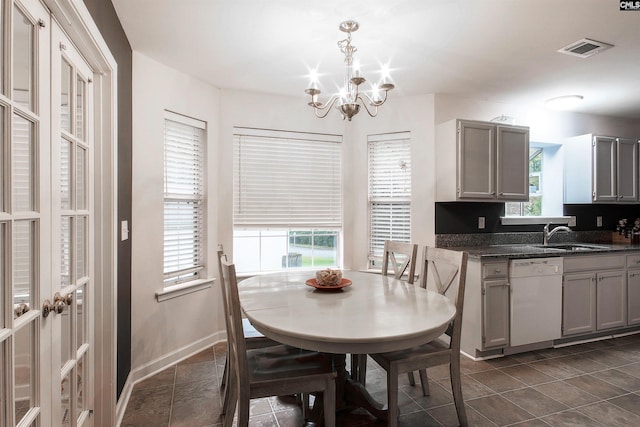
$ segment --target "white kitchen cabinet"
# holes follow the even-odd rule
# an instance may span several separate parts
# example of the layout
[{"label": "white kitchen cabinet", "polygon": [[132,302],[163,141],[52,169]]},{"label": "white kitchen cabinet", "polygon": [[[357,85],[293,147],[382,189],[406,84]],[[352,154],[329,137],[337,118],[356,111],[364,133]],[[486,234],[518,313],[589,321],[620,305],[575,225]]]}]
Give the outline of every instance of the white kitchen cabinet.
[{"label": "white kitchen cabinet", "polygon": [[632,254],[627,256],[627,325],[630,326],[640,324],[640,254]]},{"label": "white kitchen cabinet", "polygon": [[[639,175],[638,156],[638,144],[637,140],[587,134],[571,138],[564,144],[565,154],[564,203],[635,203],[639,202],[638,191],[638,179]],[[585,168],[588,164],[592,173],[585,175]]]},{"label": "white kitchen cabinet", "polygon": [[483,349],[487,349],[499,347],[505,347],[509,345],[510,335],[510,313],[509,309],[510,305],[510,288],[508,280],[505,278],[496,280],[485,280],[483,283],[483,320],[482,325],[483,335],[482,339],[483,345]]},{"label": "white kitchen cabinet", "polygon": [[529,131],[528,127],[499,125],[489,122],[461,120],[453,120],[438,126],[436,136],[436,201],[454,201],[458,200],[479,201],[527,201],[529,196]]},{"label": "white kitchen cabinet", "polygon": [[510,289],[507,277],[508,273],[508,258],[493,258],[483,260],[470,258],[468,263],[465,293],[465,300],[461,341],[461,350],[473,357],[477,357],[483,354],[500,354],[502,349],[509,346],[510,332],[509,322],[510,318]]},{"label": "white kitchen cabinet", "polygon": [[597,255],[595,256],[577,256],[564,258],[563,293],[563,336],[593,332],[597,330],[602,330],[622,327],[626,325],[627,302],[625,257],[620,255]]},{"label": "white kitchen cabinet", "polygon": [[624,270],[617,270],[615,271],[600,272],[596,274],[596,330],[625,327],[626,323],[627,302],[626,287],[626,274]]},{"label": "white kitchen cabinet", "polygon": [[575,274],[566,274],[563,278],[563,295],[562,332],[563,336],[591,332],[595,330],[596,322],[596,297],[595,274],[591,273],[579,273]]}]

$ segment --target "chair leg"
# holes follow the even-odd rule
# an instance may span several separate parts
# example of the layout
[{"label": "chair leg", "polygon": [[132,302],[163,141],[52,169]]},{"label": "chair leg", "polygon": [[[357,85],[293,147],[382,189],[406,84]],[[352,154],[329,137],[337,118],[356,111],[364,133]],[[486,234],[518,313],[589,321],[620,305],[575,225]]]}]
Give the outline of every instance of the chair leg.
[{"label": "chair leg", "polygon": [[366,384],[367,362],[367,361],[367,354],[363,354],[358,356],[358,380],[364,387]]},{"label": "chair leg", "polygon": [[227,382],[228,371],[229,355],[227,354],[225,361],[222,379],[220,384],[220,388],[224,388]]},{"label": "chair leg", "polygon": [[399,412],[398,403],[398,373],[395,368],[390,368],[387,374],[387,397],[388,401],[387,405],[388,409],[388,427],[397,427],[398,423]]},{"label": "chair leg", "polygon": [[459,423],[461,427],[468,427],[468,423],[462,391],[460,372],[460,362],[459,355],[455,356],[452,355],[450,366],[450,374],[452,390]]},{"label": "chair leg", "polygon": [[419,373],[423,395],[425,396],[429,396],[430,392],[428,380],[427,373],[426,369],[422,369],[418,371],[420,372]]},{"label": "chair leg", "polygon": [[235,377],[232,377],[233,371],[233,366],[231,366],[231,361],[227,353],[227,357],[224,369],[223,377],[224,389],[223,401],[221,414],[225,415],[229,408],[230,400],[232,392],[238,392],[232,390],[232,386],[235,381]]},{"label": "chair leg", "polygon": [[323,392],[324,414],[324,423],[325,427],[335,427],[335,416],[336,400],[335,379],[327,380],[327,385],[325,391]]},{"label": "chair leg", "polygon": [[238,400],[237,421],[237,427],[248,427],[249,420],[249,416],[250,400],[248,397],[248,395],[243,397],[241,392]]},{"label": "chair leg", "polygon": [[410,384],[411,386],[415,386],[415,379],[413,373],[414,372],[407,372],[407,376]]},{"label": "chair leg", "polygon": [[224,420],[223,427],[232,427],[237,401],[238,393],[236,381],[230,380],[227,384],[227,390],[229,390],[229,394],[228,399],[224,402],[223,407]]}]

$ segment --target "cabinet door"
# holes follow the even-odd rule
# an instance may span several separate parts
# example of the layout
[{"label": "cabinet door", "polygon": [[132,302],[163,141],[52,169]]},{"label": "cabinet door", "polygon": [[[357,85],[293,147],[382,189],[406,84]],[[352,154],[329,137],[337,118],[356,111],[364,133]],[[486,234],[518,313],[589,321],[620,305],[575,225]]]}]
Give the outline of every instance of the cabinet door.
[{"label": "cabinet door", "polygon": [[520,200],[527,201],[529,197],[529,130],[524,128],[497,126],[496,153],[496,160],[497,164],[496,175],[496,190],[498,199],[515,200]]},{"label": "cabinet door", "polygon": [[595,330],[596,308],[595,274],[591,273],[582,273],[580,274],[568,274],[563,277],[563,299],[562,328],[563,336],[590,332]]},{"label": "cabinet door", "polygon": [[509,323],[510,316],[509,309],[510,288],[507,279],[500,280],[484,281],[483,286],[483,302],[482,306],[483,310],[483,349],[508,346],[510,334]]},{"label": "cabinet door", "polygon": [[597,330],[622,327],[626,325],[626,283],[625,279],[626,275],[624,270],[616,271],[597,273],[597,285],[596,283],[597,294],[596,307],[597,305],[596,326]]},{"label": "cabinet door", "polygon": [[619,202],[628,202],[630,203],[638,201],[638,142],[634,140],[624,139],[619,138],[617,141],[617,194]]},{"label": "cabinet door", "polygon": [[495,168],[495,125],[461,121],[459,125],[458,134],[458,198],[486,199],[495,198],[494,172]]},{"label": "cabinet door", "polygon": [[594,152],[593,161],[593,183],[594,193],[593,195],[594,201],[606,202],[617,201],[616,183],[617,179],[616,164],[617,160],[616,151],[616,142],[615,138],[595,136],[593,142],[593,148]]},{"label": "cabinet door", "polygon": [[627,277],[627,325],[633,325],[640,324],[640,268],[635,270],[629,270]]}]

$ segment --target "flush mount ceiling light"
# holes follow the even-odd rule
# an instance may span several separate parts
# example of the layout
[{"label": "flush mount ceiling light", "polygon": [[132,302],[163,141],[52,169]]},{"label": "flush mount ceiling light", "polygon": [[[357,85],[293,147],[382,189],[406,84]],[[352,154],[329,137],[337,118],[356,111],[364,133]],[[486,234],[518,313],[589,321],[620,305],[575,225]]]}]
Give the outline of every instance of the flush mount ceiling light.
[{"label": "flush mount ceiling light", "polygon": [[351,42],[351,34],[359,29],[359,24],[355,21],[348,20],[341,23],[339,29],[347,34],[347,38],[338,42],[338,46],[345,57],[345,82],[339,93],[332,96],[326,104],[318,101],[318,96],[321,92],[318,87],[316,79],[312,76],[311,86],[304,91],[311,96],[311,101],[307,104],[312,107],[317,117],[322,118],[326,117],[333,106],[341,113],[343,119],[351,121],[353,116],[358,113],[362,104],[370,117],[375,117],[378,111],[378,107],[384,104],[387,98],[388,91],[392,90],[394,86],[385,76],[379,85],[374,84],[371,97],[360,90],[360,86],[367,81],[360,73],[359,69],[354,63],[353,54],[358,50]]},{"label": "flush mount ceiling light", "polygon": [[545,105],[549,108],[559,110],[569,110],[575,108],[582,101],[584,97],[580,95],[566,95],[549,99],[545,101]]}]

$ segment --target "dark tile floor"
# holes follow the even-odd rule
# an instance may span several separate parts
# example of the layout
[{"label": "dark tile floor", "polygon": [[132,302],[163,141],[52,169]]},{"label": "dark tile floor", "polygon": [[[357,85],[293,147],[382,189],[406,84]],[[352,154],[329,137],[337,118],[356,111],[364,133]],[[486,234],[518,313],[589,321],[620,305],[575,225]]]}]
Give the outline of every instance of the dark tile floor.
[{"label": "dark tile floor", "polygon": [[[640,426],[640,334],[565,347],[525,353],[486,361],[475,362],[462,357],[463,392],[470,426],[518,426],[522,427],[559,426],[601,427]],[[190,427],[221,426],[219,381],[224,363],[225,346],[216,346],[159,373],[135,386],[121,426],[186,426]],[[401,409],[400,426],[458,426],[451,393],[447,365],[429,370],[431,396],[423,397],[419,386],[411,387],[403,374],[399,399]],[[301,413],[295,403],[276,398],[252,400],[250,426],[295,427],[303,424]],[[386,402],[386,373],[370,360],[368,368],[367,387],[376,399]],[[337,426],[383,426],[365,412],[338,415]]]}]

